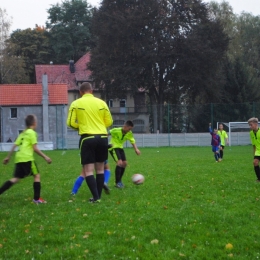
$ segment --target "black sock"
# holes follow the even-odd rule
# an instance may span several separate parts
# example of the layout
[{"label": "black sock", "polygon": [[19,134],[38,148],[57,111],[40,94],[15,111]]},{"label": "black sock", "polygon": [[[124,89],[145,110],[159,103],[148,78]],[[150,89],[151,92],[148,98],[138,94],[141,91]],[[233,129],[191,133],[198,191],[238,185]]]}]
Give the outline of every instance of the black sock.
[{"label": "black sock", "polygon": [[115,173],[115,181],[116,183],[120,182],[121,178],[121,169],[123,169],[119,166],[116,166]]},{"label": "black sock", "polygon": [[40,196],[41,187],[41,183],[39,182],[35,182],[33,183],[34,195],[34,200],[39,200]]},{"label": "black sock", "polygon": [[0,194],[4,193],[4,192],[10,188],[14,183],[9,180],[5,182],[0,189]]},{"label": "black sock", "polygon": [[95,179],[93,175],[89,175],[91,176],[87,176],[85,179],[88,186],[92,194],[94,200],[98,200],[99,198],[98,192],[96,179]]},{"label": "black sock", "polygon": [[96,177],[97,188],[99,196],[100,199],[101,197],[101,196],[104,184],[104,174],[97,174]]},{"label": "black sock", "polygon": [[222,160],[223,156],[223,150],[220,150],[220,157]]},{"label": "black sock", "polygon": [[122,181],[122,178],[124,174],[125,170],[125,168],[121,167],[121,172],[120,181]]},{"label": "black sock", "polygon": [[259,166],[254,166],[255,173],[257,177],[258,180],[260,180],[260,170]]}]

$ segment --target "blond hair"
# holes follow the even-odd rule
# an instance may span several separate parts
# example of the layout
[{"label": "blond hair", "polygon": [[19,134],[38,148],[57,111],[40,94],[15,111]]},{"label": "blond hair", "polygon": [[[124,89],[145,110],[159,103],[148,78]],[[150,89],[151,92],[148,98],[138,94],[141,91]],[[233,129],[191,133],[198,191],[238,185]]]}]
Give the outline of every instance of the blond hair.
[{"label": "blond hair", "polygon": [[249,123],[258,123],[258,119],[259,118],[253,117],[249,119],[248,122]]}]

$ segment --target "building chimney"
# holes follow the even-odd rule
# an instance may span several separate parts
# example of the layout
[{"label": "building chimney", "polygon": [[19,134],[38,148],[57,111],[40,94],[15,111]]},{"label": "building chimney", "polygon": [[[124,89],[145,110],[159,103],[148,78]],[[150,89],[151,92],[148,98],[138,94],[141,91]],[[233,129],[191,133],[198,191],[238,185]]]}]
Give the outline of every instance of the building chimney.
[{"label": "building chimney", "polygon": [[43,76],[42,74],[42,106],[43,130],[43,140],[44,142],[48,142],[49,140],[49,115],[48,110],[49,106],[48,87],[48,77],[45,73]]},{"label": "building chimney", "polygon": [[69,68],[71,73],[75,73],[75,71],[74,60],[70,60],[69,63]]}]

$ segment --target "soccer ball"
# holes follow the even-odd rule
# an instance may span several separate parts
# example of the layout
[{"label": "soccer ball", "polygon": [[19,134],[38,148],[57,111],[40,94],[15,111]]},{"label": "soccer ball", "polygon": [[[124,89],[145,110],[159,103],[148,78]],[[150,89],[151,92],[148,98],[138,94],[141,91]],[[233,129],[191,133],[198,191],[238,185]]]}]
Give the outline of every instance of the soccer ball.
[{"label": "soccer ball", "polygon": [[143,183],[145,179],[143,175],[141,174],[134,174],[132,177],[132,182],[137,185],[142,184]]}]

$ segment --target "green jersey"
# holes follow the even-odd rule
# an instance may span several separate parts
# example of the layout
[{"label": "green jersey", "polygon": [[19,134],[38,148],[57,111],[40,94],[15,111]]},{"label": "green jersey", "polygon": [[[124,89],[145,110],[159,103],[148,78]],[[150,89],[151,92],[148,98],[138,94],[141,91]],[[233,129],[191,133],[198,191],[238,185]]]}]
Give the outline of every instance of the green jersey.
[{"label": "green jersey", "polygon": [[218,130],[218,133],[217,133],[220,137],[221,141],[221,145],[224,146],[225,146],[225,141],[228,137],[228,136],[225,130]]},{"label": "green jersey", "polygon": [[15,155],[15,163],[26,162],[35,160],[34,159],[33,155],[34,151],[33,146],[35,144],[37,144],[37,133],[32,129],[26,129],[18,136],[15,142],[15,143],[18,147],[18,150]]},{"label": "green jersey", "polygon": [[114,128],[109,131],[111,138],[110,142],[113,146],[112,149],[115,148],[123,148],[123,144],[128,140],[132,144],[136,143],[135,142],[135,141],[132,131],[130,131],[125,134],[123,134],[121,126],[120,128]]},{"label": "green jersey", "polygon": [[256,149],[255,152],[255,156],[260,156],[260,134],[259,127],[256,133],[252,130],[250,132],[250,137],[252,145],[254,145]]}]

